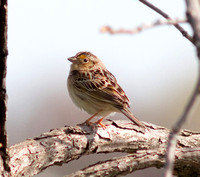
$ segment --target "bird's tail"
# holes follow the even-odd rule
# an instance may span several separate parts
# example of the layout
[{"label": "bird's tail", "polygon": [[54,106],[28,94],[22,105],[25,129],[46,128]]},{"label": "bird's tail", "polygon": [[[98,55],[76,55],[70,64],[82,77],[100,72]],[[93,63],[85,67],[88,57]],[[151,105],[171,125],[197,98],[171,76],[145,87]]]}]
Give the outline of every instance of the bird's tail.
[{"label": "bird's tail", "polygon": [[146,128],[144,127],[146,126],[135,117],[132,113],[130,113],[132,112],[127,109],[124,109],[120,110],[127,118],[140,127]]}]

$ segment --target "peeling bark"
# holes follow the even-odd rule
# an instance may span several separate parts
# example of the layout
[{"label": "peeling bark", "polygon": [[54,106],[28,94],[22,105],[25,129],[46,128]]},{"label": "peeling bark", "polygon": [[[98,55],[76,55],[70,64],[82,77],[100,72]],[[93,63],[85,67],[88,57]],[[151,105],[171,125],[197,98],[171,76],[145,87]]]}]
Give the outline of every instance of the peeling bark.
[{"label": "peeling bark", "polygon": [[[94,127],[92,128],[85,125],[75,126],[74,127],[70,126],[52,130],[50,132],[44,133],[40,136],[33,139],[29,139],[19,144],[10,147],[9,154],[11,158],[10,165],[11,163],[11,176],[31,176],[39,173],[43,170],[51,166],[66,163],[85,155],[97,153],[105,153],[120,152],[131,153],[134,158],[135,164],[132,171],[139,169],[140,167],[138,163],[143,155],[143,152],[147,156],[155,154],[158,158],[162,157],[162,164],[158,161],[152,163],[152,160],[146,162],[144,168],[153,167],[151,166],[159,167],[164,165],[165,148],[166,148],[169,131],[168,129],[151,124],[145,123],[147,127],[145,130],[134,125],[127,121],[113,121],[109,120],[106,125],[106,129],[99,127]],[[191,169],[195,169],[192,164],[196,164],[200,168],[199,163],[192,163],[194,159],[192,153],[178,153],[182,150],[188,150],[200,147],[200,133],[190,132],[192,131],[182,130],[178,137],[177,151],[177,159],[179,159],[175,165],[177,168],[177,174],[184,165],[180,160],[182,159],[191,163]],[[200,154],[198,149],[195,153],[195,156],[198,160]],[[128,173],[129,169],[125,172],[122,173]],[[161,149],[162,154],[159,155]]]},{"label": "peeling bark", "polygon": [[[164,148],[159,148],[161,149],[153,150],[145,150],[137,151],[137,153],[130,154],[125,156],[111,159],[104,162],[99,162],[95,164],[69,175],[63,176],[66,177],[80,177],[91,176],[95,177],[106,176],[106,177],[117,176],[125,175],[135,171],[140,170],[151,167],[154,167],[159,168],[164,167],[165,163],[165,159],[166,149]],[[190,149],[192,148],[180,148],[180,149],[176,151],[175,167],[174,174],[180,176],[188,177],[197,176],[200,174],[200,148]]]}]

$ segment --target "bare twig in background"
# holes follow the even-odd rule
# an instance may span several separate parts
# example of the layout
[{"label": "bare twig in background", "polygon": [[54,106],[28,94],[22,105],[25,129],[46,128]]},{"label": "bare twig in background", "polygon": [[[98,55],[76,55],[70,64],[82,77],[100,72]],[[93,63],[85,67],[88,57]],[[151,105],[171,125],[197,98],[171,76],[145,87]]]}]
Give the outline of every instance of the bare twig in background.
[{"label": "bare twig in background", "polygon": [[184,23],[188,21],[185,19],[175,19],[173,20],[168,20],[162,21],[164,20],[158,20],[152,23],[147,24],[143,24],[135,28],[128,30],[124,29],[120,29],[116,30],[113,29],[109,26],[104,26],[99,30],[103,33],[118,34],[116,33],[131,34],[135,34],[143,31],[144,30],[155,27],[155,26],[164,25],[174,25],[180,23]]},{"label": "bare twig in background", "polygon": [[5,124],[7,116],[7,102],[6,83],[7,63],[7,57],[8,53],[7,44],[7,0],[0,0],[0,153],[2,157],[5,171],[9,171],[10,170],[9,165],[9,158],[7,152],[7,134]]},{"label": "bare twig in background", "polygon": [[198,78],[196,86],[189,101],[184,110],[180,118],[176,124],[175,124],[169,137],[168,149],[167,156],[167,165],[165,177],[172,177],[173,175],[173,169],[174,165],[175,153],[177,139],[177,135],[179,132],[182,126],[186,120],[189,113],[198,95],[199,88],[200,84],[200,1],[196,0],[186,0],[187,8],[187,14],[188,20],[192,27],[194,34],[194,41],[193,43],[195,44],[197,51],[198,61]]},{"label": "bare twig in background", "polygon": [[[172,18],[167,14],[163,11],[149,2],[145,0],[138,0],[150,8],[155,11],[168,20],[172,20]],[[186,31],[178,24],[174,24],[175,27],[181,32],[184,37],[188,39],[188,40],[194,44],[194,40],[193,39],[187,32],[188,31]]]},{"label": "bare twig in background", "polygon": [[[177,20],[173,20],[170,16],[160,9],[149,2],[145,0],[138,0],[150,8],[158,13],[170,22],[168,23],[166,22],[165,24],[171,24],[175,26],[182,34],[185,38],[187,38],[190,42],[194,44],[194,42],[193,38],[189,35],[187,31],[184,30],[184,28],[182,28],[179,24],[175,22]],[[141,27],[134,28],[136,29],[128,30],[122,29],[118,30],[114,30],[110,27],[108,26],[104,26],[102,27],[101,27],[100,31],[103,32],[107,32],[113,34],[121,33],[134,34],[141,31],[139,28]],[[145,27],[142,28],[146,29]],[[148,26],[147,28],[149,28]]]}]

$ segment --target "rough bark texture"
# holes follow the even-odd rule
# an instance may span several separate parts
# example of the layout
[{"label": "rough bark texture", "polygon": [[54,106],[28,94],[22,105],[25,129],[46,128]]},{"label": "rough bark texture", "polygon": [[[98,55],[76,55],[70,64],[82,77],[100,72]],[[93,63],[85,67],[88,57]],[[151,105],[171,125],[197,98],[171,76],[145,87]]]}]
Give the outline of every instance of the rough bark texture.
[{"label": "rough bark texture", "polygon": [[[166,149],[164,148],[160,148],[156,150],[143,150],[123,157],[115,158],[108,160],[104,162],[100,162],[69,175],[64,176],[67,177],[80,177],[91,176],[95,177],[99,176],[105,176],[109,177],[114,176],[118,176],[125,175],[134,171],[139,170],[140,170],[151,167],[161,168],[165,165],[165,161]],[[187,177],[198,176],[199,173],[200,175],[200,157],[199,159],[200,148],[190,149],[192,148],[180,148],[180,149],[176,151],[175,156],[176,155],[175,163],[176,169],[175,167],[174,173],[175,175]]]},{"label": "rough bark texture", "polygon": [[0,0],[0,153],[3,159],[4,165],[5,170],[9,171],[8,160],[9,159],[7,155],[7,135],[5,127],[5,125],[7,114],[7,100],[6,87],[6,83],[7,63],[7,57],[8,53],[7,46],[7,0]]},{"label": "rough bark texture", "polygon": [[[109,121],[106,125],[106,129],[99,127],[93,127],[93,128],[83,125],[73,127],[69,126],[63,128],[55,129],[43,134],[40,136],[33,139],[29,139],[19,144],[10,147],[9,153],[11,158],[10,165],[11,163],[11,171],[10,175],[15,176],[31,176],[40,172],[48,167],[55,165],[61,165],[85,155],[96,153],[102,153],[121,152],[132,153],[127,157],[132,158],[124,161],[122,157],[120,169],[123,169],[121,174],[125,174],[135,170],[151,167],[162,167],[164,164],[165,149],[166,147],[169,130],[165,128],[146,123],[147,127],[145,130],[136,126],[129,122],[125,121]],[[183,170],[187,168],[187,172],[193,171],[197,174],[200,174],[199,170],[200,168],[200,149],[199,151],[200,143],[200,133],[196,133],[185,130],[183,130],[178,137],[178,141],[176,155],[175,173],[183,173]],[[115,167],[108,166],[110,167],[107,169],[103,169],[103,171],[110,170]],[[132,164],[132,167],[128,167],[127,164]],[[8,175],[3,172],[2,175]]]}]

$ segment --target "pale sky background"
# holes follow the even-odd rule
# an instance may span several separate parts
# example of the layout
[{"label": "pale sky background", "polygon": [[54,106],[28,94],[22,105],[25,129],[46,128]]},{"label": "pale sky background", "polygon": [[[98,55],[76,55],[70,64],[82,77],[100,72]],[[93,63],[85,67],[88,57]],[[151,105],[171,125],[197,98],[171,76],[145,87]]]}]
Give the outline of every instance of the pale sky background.
[{"label": "pale sky background", "polygon": [[[170,128],[176,121],[180,115],[193,89],[197,76],[197,60],[194,46],[186,39],[173,26],[163,26],[150,29],[136,35],[118,35],[100,34],[99,29],[104,25],[109,25],[116,29],[121,28],[129,29],[145,23],[149,23],[163,18],[153,11],[138,1],[134,0],[129,0],[125,1],[119,0],[59,0],[55,1],[51,0],[11,0],[9,4],[8,29],[8,46],[9,50],[7,83],[8,95],[8,118],[7,125],[9,145],[21,142],[28,138],[34,137],[53,128],[57,128],[66,125],[75,125],[84,121],[90,116],[88,114],[80,111],[75,107],[68,95],[66,85],[70,64],[67,58],[74,55],[80,51],[91,51],[100,58],[111,72],[115,75],[123,89],[125,90],[131,101],[132,112],[141,120]],[[80,168],[86,167],[87,163],[91,164],[106,158],[102,155],[98,155],[97,159],[93,156],[80,158],[78,161],[72,162],[61,167],[53,167],[38,175],[38,177],[59,177],[73,172]],[[185,1],[177,0],[153,0],[152,3],[156,5],[167,13],[172,17],[185,18]],[[199,102],[197,102],[193,111],[185,127],[189,129],[199,130]],[[148,177],[151,173],[154,177],[163,175],[163,170],[152,169],[134,173],[134,177]],[[126,119],[123,115],[117,114],[111,119]],[[189,25],[183,25],[184,28],[191,33]]]}]

